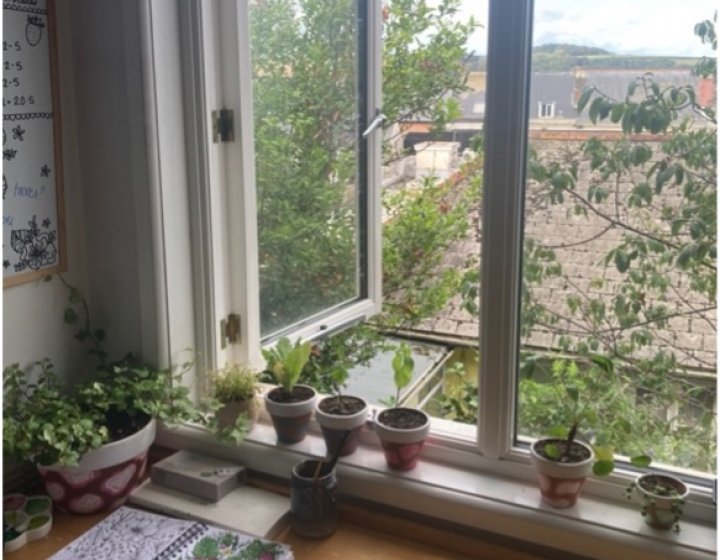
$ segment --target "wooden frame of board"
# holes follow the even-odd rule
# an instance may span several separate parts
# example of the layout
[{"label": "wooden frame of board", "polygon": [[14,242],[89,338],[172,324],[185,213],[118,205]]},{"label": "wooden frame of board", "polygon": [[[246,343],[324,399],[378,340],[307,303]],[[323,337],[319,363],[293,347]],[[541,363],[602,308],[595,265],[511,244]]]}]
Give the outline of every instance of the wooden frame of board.
[{"label": "wooden frame of board", "polygon": [[56,202],[57,244],[57,263],[52,266],[20,273],[12,276],[4,277],[3,282],[4,288],[35,280],[56,272],[61,272],[67,270],[65,215],[63,180],[62,133],[60,106],[59,83],[55,6],[55,0],[47,0],[47,23],[51,96],[52,104],[52,122],[54,182]]}]

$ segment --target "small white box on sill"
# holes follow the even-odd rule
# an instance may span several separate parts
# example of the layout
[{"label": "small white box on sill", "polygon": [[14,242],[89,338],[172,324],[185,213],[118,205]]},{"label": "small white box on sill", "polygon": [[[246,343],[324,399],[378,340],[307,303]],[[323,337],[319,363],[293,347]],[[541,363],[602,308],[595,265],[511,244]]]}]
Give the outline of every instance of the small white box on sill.
[{"label": "small white box on sill", "polygon": [[216,502],[243,483],[245,478],[245,468],[234,463],[186,451],[178,452],[154,464],[151,469],[151,481],[158,485],[177,490]]}]

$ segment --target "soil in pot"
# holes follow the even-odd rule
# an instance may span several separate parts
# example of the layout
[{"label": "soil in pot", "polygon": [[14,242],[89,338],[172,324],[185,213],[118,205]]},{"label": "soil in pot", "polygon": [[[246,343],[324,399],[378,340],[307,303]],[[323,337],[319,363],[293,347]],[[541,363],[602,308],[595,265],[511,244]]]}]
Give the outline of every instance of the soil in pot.
[{"label": "soil in pot", "polygon": [[109,409],[106,414],[106,425],[109,435],[108,443],[118,441],[130,436],[144,428],[150,420],[150,416],[143,413],[133,415],[129,414],[125,411],[114,409]]},{"label": "soil in pot", "polygon": [[[358,397],[337,395],[325,398],[318,405],[317,419],[321,427],[328,454],[333,457],[337,452],[341,444],[343,449],[339,452],[340,456],[347,456],[355,452],[359,444],[360,434],[367,418],[367,403]],[[330,420],[324,419],[323,415],[331,415],[335,417]],[[349,429],[350,433],[346,435]]]},{"label": "soil in pot", "polygon": [[312,398],[316,394],[311,388],[303,386],[295,386],[292,391],[288,393],[284,388],[278,387],[272,390],[268,394],[268,398],[275,402],[283,404],[289,404],[307,401],[307,400]]},{"label": "soil in pot", "polygon": [[[568,448],[567,440],[563,439],[546,439],[535,443],[534,448],[537,453],[544,458],[550,461],[565,464],[570,464],[579,463],[588,459],[592,456],[591,452],[585,447],[575,442]],[[547,447],[548,444],[554,445],[560,453],[560,456],[556,458],[548,454]]]},{"label": "soil in pot", "polygon": [[354,414],[361,411],[365,407],[365,403],[361,399],[350,396],[334,396],[322,400],[318,406],[324,412],[328,414],[347,416]]},{"label": "soil in pot", "polygon": [[426,422],[426,416],[420,412],[415,410],[403,408],[393,408],[381,412],[378,418],[383,424],[398,429],[412,429],[422,427]]}]

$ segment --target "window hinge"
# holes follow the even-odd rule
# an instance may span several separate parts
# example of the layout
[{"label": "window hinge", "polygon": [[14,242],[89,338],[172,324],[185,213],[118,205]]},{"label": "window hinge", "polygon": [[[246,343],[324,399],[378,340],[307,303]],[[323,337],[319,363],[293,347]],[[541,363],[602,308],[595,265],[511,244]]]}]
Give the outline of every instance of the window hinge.
[{"label": "window hinge", "polygon": [[229,343],[234,344],[240,341],[240,314],[231,313],[226,318],[221,320],[220,325],[220,335],[221,349],[225,349]]},{"label": "window hinge", "polygon": [[232,110],[226,109],[213,110],[212,113],[213,142],[230,142],[234,141],[234,114]]}]

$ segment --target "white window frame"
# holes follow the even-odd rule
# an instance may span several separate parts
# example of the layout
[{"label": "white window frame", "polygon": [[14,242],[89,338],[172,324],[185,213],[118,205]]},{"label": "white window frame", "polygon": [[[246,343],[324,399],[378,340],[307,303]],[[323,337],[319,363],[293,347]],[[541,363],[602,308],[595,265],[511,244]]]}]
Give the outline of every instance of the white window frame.
[{"label": "white window frame", "polygon": [[[251,271],[258,264],[252,241],[255,234],[254,191],[233,186],[226,192],[216,187],[228,176],[240,176],[245,184],[254,184],[250,83],[239,76],[249,76],[247,17],[235,6],[246,6],[245,0],[201,1],[180,4],[139,0],[146,44],[144,66],[156,271],[157,311],[155,325],[165,362],[179,361],[174,357],[188,346],[205,349],[197,357],[196,371],[205,371],[232,359],[255,365],[261,364],[257,278]],[[461,489],[482,500],[487,513],[498,506],[498,498],[482,488],[509,476],[520,481],[507,486],[521,492],[534,477],[525,447],[513,445],[517,362],[522,226],[532,13],[531,0],[490,0],[490,12],[485,157],[483,249],[480,336],[480,408],[476,443],[454,436],[451,423],[433,419],[433,434],[417,472],[399,476],[377,465],[378,446],[373,433],[365,432],[363,450],[341,467],[366,485],[349,491],[384,502],[383,489],[394,484],[405,500],[402,506],[412,511],[420,503],[413,497],[421,486],[426,494],[451,501],[455,484],[473,477],[475,490]],[[290,449],[276,448],[269,424],[263,422],[242,449],[242,458],[250,467],[282,476],[288,463],[309,454],[324,455],[324,447],[316,426],[306,442]],[[378,309],[380,286],[380,191],[371,188],[373,210],[378,218],[372,234],[375,258],[371,260],[371,300],[348,312],[341,322]],[[240,454],[189,427],[175,432],[162,431],[160,443],[239,458]],[[236,143],[211,144],[209,112],[191,109],[221,102],[236,110]],[[582,500],[621,503],[621,490],[634,476],[621,468],[607,478],[588,480]],[[242,344],[221,350],[217,335],[218,319],[231,310],[242,313]],[[709,488],[692,484],[693,494],[686,507],[692,516],[707,522],[716,515]],[[512,517],[527,516],[527,503],[515,512],[518,500],[509,494],[499,508]],[[373,44],[379,45],[381,31],[380,0],[369,0],[373,7]],[[380,134],[370,138],[370,153],[377,163],[374,179],[380,185]],[[371,84],[375,99],[368,102],[368,123],[380,104],[380,77]],[[582,511],[561,515],[564,523],[587,522]],[[244,219],[232,219],[221,211],[229,207],[241,208]],[[302,335],[310,338],[322,330],[321,323],[307,327]],[[548,512],[542,523],[557,523],[557,512]],[[369,58],[380,68],[380,50],[376,47]],[[237,60],[220,60],[227,51],[239,53]],[[433,478],[434,469],[444,469],[443,480]],[[200,376],[192,372],[190,380],[199,385]],[[444,480],[456,469],[458,480]],[[543,508],[533,507],[532,514],[543,514]],[[447,516],[429,507],[427,513]],[[233,65],[240,70],[237,74],[228,71]],[[492,531],[505,532],[491,523]]]}]

